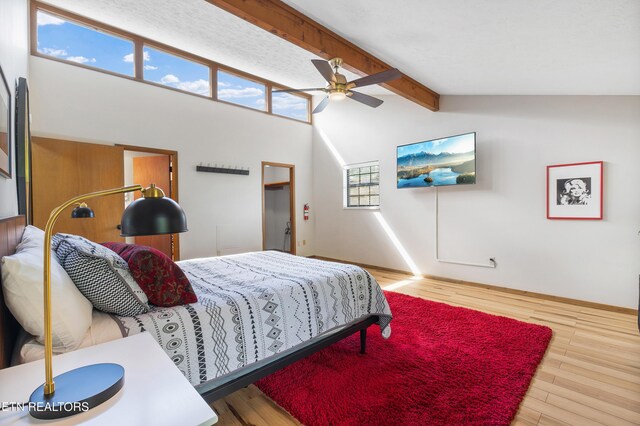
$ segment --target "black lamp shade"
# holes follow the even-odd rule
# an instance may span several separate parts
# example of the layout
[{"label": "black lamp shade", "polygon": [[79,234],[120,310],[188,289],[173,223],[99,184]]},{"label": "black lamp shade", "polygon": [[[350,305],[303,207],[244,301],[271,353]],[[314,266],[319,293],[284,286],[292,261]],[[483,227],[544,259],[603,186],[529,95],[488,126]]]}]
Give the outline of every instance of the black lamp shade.
[{"label": "black lamp shade", "polygon": [[121,236],[125,237],[130,236],[156,235],[187,232],[187,226],[186,215],[180,206],[173,200],[167,197],[143,197],[134,201],[127,207],[123,213],[121,221]]},{"label": "black lamp shade", "polygon": [[92,218],[94,217],[94,213],[92,209],[85,205],[79,205],[72,210],[71,217],[75,219],[78,218]]}]

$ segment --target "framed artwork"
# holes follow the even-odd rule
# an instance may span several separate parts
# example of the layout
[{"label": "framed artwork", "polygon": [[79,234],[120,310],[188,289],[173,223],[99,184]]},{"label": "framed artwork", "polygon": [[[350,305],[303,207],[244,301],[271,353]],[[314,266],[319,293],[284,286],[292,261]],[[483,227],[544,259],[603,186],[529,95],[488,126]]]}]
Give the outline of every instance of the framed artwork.
[{"label": "framed artwork", "polygon": [[547,166],[547,219],[555,219],[601,220],[603,216],[603,161],[590,162]]},{"label": "framed artwork", "polygon": [[0,175],[7,178],[11,178],[11,148],[10,144],[11,138],[11,95],[2,69],[0,66],[0,76],[2,81],[0,83]]},{"label": "framed artwork", "polygon": [[18,213],[25,215],[28,224],[32,224],[31,181],[31,144],[30,121],[29,94],[27,80],[22,77],[18,79],[16,86],[16,110],[15,137],[16,175],[18,206]]}]

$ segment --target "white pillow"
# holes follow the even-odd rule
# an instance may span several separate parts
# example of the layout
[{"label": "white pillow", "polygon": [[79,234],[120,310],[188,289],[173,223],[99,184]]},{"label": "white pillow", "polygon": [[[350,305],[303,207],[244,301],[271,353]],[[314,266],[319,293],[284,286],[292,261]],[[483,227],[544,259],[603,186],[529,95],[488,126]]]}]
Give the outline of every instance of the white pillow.
[{"label": "white pillow", "polygon": [[[40,343],[44,343],[43,272],[43,245],[28,244],[22,246],[20,251],[13,255],[2,257],[2,284],[5,301],[9,309],[16,319],[28,333],[32,334]],[[57,261],[55,254],[51,251],[52,333],[53,346],[58,349],[73,350],[79,346],[91,324],[92,318],[92,304],[81,294],[65,271]]]},{"label": "white pillow", "polygon": [[28,248],[37,247],[43,247],[44,235],[44,231],[32,225],[28,225],[24,230],[22,238],[20,242],[16,247],[16,252],[19,252]]}]

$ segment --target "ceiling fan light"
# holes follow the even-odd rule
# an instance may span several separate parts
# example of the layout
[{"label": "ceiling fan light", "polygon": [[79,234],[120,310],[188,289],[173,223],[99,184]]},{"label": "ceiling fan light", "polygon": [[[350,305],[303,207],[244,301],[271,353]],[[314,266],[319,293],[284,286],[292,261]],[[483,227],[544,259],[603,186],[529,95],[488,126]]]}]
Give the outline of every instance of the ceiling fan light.
[{"label": "ceiling fan light", "polygon": [[329,97],[331,101],[340,101],[345,99],[346,98],[346,94],[343,92],[332,92],[334,93],[330,93]]}]

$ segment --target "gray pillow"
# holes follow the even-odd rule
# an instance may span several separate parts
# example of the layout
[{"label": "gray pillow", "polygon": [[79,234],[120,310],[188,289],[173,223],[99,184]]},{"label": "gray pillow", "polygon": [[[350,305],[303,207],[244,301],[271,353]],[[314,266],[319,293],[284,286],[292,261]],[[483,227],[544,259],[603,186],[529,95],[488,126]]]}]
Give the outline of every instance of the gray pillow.
[{"label": "gray pillow", "polygon": [[56,234],[52,240],[52,248],[60,263],[82,294],[92,303],[94,307],[102,311],[122,316],[135,316],[149,311],[148,298],[135,281],[130,272],[127,263],[110,249],[79,236],[66,234]]}]

